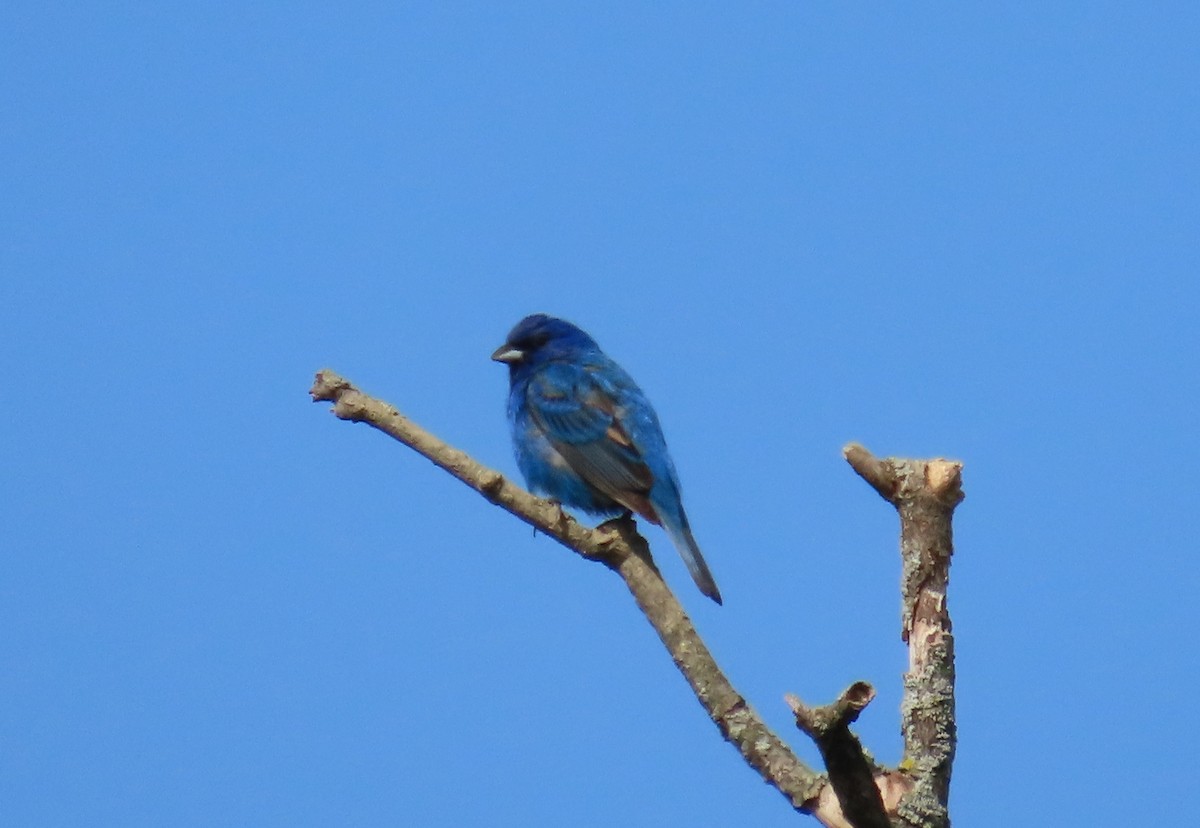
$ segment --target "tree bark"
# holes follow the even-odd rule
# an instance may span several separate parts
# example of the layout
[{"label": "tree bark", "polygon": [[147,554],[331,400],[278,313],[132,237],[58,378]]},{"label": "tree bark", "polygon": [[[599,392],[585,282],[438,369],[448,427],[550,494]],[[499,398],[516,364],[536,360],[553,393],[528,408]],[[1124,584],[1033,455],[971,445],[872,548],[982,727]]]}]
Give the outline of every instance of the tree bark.
[{"label": "tree bark", "polygon": [[903,798],[896,814],[900,825],[924,828],[949,828],[948,800],[952,765],[956,744],[954,641],[947,600],[952,544],[952,514],[964,496],[961,486],[962,463],[942,459],[926,460],[876,459],[862,445],[849,444],[843,451],[848,462],[880,495],[897,509],[901,522],[902,614],[901,638],[909,645],[909,669],[905,676],[901,708],[904,754],[901,764],[913,781],[913,789]]}]

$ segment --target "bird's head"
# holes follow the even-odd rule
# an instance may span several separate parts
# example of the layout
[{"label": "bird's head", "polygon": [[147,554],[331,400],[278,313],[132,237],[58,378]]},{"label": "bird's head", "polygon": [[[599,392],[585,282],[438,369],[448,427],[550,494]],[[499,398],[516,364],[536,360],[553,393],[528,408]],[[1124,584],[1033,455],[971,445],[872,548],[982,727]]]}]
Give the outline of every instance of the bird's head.
[{"label": "bird's head", "polygon": [[523,367],[539,365],[552,360],[576,358],[598,350],[598,346],[588,334],[569,322],[543,314],[533,314],[522,319],[510,332],[504,343],[491,355],[493,360],[508,364],[511,373],[516,373]]}]

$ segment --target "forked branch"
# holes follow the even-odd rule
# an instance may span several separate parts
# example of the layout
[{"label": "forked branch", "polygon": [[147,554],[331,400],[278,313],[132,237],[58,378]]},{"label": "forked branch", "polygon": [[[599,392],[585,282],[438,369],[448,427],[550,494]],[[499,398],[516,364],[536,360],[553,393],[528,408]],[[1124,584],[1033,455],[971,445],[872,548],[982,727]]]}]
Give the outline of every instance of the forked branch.
[{"label": "forked branch", "polygon": [[[780,791],[797,811],[811,814],[828,828],[879,828],[889,825],[888,815],[904,817],[904,806],[913,798],[920,776],[872,765],[848,727],[874,695],[873,689],[862,681],[851,686],[833,706],[811,709],[793,697],[788,697],[800,727],[817,743],[833,780],[808,767],[770,729],[727,679],[651,560],[648,547],[631,519],[621,518],[591,530],[567,516],[558,505],[535,496],[416,425],[389,404],[364,394],[332,371],[320,371],[310,392],[314,401],[333,403],[332,412],[342,420],[366,423],[410,447],[500,507],[587,559],[599,562],[619,574],[699,700],[725,737],[766,781]],[[913,608],[906,611],[907,641],[926,641],[925,651],[945,652],[946,638],[934,636],[925,626],[931,605],[925,569],[914,568]],[[942,730],[928,735],[922,710],[908,704],[905,709],[906,761],[911,757],[914,770],[929,764],[927,742],[937,743]],[[873,461],[886,471],[875,476],[889,486],[885,464],[917,461],[877,461],[862,449],[857,459]],[[949,557],[948,525],[945,550],[931,555]],[[950,711],[952,715],[952,655],[951,651]],[[919,684],[911,668],[908,681]],[[906,563],[906,600],[910,574]],[[949,759],[943,763],[947,785]]]}]

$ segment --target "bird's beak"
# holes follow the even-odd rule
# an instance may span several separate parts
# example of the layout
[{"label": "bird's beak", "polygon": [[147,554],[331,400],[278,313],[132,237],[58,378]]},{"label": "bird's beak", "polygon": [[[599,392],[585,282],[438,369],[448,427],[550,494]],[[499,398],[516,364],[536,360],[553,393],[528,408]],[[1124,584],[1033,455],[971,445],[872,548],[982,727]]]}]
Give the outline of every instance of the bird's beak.
[{"label": "bird's beak", "polygon": [[499,362],[511,364],[520,361],[524,356],[524,352],[517,348],[506,344],[497,349],[491,356],[492,360]]}]

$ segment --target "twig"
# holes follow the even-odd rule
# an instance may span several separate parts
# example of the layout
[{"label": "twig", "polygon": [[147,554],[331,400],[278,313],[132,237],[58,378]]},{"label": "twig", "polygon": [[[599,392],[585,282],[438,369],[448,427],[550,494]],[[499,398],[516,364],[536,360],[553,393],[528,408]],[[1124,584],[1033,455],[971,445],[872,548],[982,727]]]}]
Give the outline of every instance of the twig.
[{"label": "twig", "polygon": [[797,726],[813,740],[822,756],[842,819],[853,828],[892,828],[876,777],[883,776],[868,759],[857,737],[850,731],[849,726],[875,696],[874,688],[866,682],[855,682],[832,704],[816,708],[808,707],[797,697],[790,694],[785,697],[795,716]]}]

